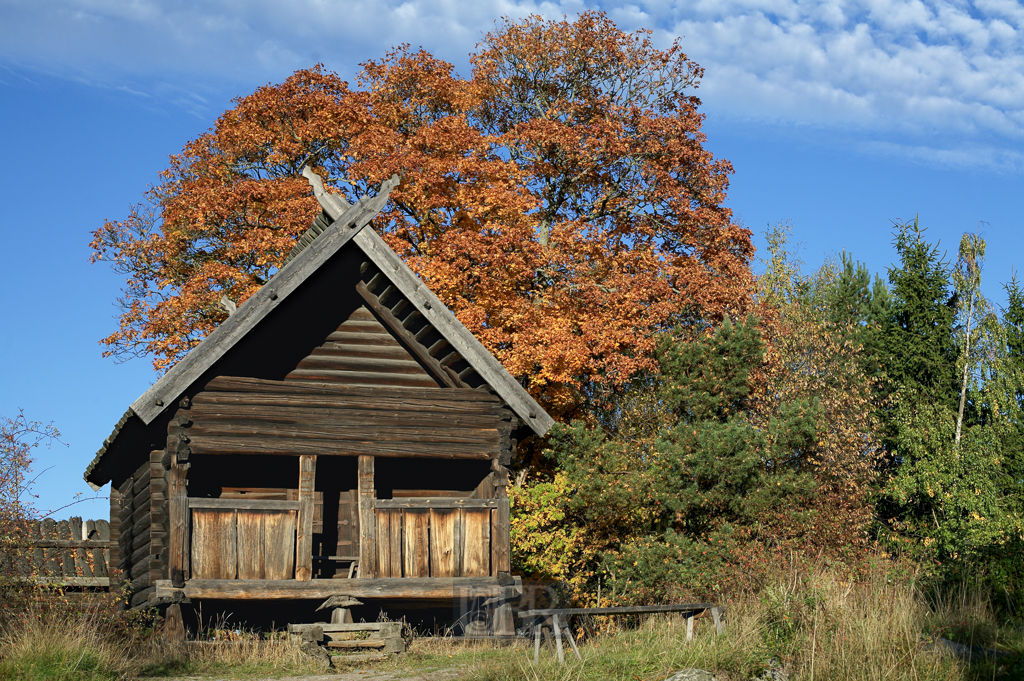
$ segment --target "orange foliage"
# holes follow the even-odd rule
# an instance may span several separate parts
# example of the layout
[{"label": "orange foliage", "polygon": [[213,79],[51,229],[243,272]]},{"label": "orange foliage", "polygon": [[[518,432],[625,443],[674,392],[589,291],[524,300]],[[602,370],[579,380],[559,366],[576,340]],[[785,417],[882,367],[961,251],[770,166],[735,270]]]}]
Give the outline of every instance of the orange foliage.
[{"label": "orange foliage", "polygon": [[751,305],[750,232],[734,224],[724,202],[731,165],[704,150],[698,99],[691,94],[703,72],[674,43],[667,51],[653,48],[646,32],[624,34],[602,13],[590,12],[573,22],[505,21],[479,45],[468,80],[426,52],[398,48],[379,61],[366,62],[355,89],[318,66],[237,100],[212,129],[177,154],[150,195],[151,210],[137,209],[124,221],[109,221],[93,235],[94,258],[112,261],[128,278],[120,329],[104,340],[113,355],[149,354],[158,370],[172,365],[226,317],[216,302],[225,294],[240,304],[272,276],[319,209],[299,171],[309,163],[350,200],[371,193],[394,172],[402,179],[374,227],[484,344],[555,415],[569,415],[607,395],[641,371],[655,370],[653,333],[684,320],[718,321],[725,313],[743,314]]}]

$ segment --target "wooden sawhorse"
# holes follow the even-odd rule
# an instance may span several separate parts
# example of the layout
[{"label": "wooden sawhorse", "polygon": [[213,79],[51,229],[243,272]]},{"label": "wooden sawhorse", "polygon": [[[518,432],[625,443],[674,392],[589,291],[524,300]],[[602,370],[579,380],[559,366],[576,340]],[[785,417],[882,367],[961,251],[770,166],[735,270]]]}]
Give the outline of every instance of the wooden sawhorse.
[{"label": "wooden sawhorse", "polygon": [[646,606],[601,607],[595,608],[555,608],[520,611],[517,616],[523,620],[532,619],[534,635],[534,663],[539,661],[542,634],[549,630],[555,641],[558,660],[564,663],[564,652],[562,638],[564,634],[577,658],[582,659],[569,627],[571,617],[581,615],[620,615],[666,613],[670,612],[685,613],[687,622],[687,641],[693,638],[694,619],[710,610],[717,634],[721,634],[725,628],[721,618],[726,608],[709,603]]}]

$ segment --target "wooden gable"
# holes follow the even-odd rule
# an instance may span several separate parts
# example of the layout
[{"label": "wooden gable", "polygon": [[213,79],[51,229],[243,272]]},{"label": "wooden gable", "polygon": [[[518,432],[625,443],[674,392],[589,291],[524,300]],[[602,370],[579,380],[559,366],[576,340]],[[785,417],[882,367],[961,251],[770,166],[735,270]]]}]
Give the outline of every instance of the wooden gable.
[{"label": "wooden gable", "polygon": [[438,387],[438,382],[365,306],[360,306],[317,347],[283,378],[287,381],[300,381],[364,387],[384,386],[389,387]]},{"label": "wooden gable", "polygon": [[[335,195],[325,194],[315,174],[307,171],[324,211],[278,273],[193,350],[132,404],[85,472],[87,482],[96,487],[112,480],[118,485],[148,452],[165,448],[168,429],[174,430],[177,410],[205,391],[211,382],[228,377],[289,384],[311,384],[359,389],[470,390],[494,402],[496,408],[511,410],[501,417],[499,441],[507,443],[510,431],[523,428],[542,436],[554,421],[368,225],[383,206],[397,178],[384,183],[378,196],[349,205]],[[491,434],[486,448],[495,455]]]}]

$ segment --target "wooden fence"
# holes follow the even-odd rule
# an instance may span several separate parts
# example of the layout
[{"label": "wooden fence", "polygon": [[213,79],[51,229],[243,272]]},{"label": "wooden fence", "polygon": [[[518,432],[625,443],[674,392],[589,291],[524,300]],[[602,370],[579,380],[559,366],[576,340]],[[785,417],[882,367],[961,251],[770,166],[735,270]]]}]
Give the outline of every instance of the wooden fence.
[{"label": "wooden fence", "polygon": [[66,520],[57,521],[50,519],[30,521],[23,541],[0,554],[0,574],[30,579],[46,583],[70,586],[109,587],[110,531],[108,520],[83,520],[77,516]]}]

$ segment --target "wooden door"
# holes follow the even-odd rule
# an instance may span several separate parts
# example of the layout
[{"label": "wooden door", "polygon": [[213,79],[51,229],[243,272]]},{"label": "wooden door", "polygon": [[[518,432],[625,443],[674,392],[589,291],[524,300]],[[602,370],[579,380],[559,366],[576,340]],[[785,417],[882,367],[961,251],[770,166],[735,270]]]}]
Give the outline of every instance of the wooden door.
[{"label": "wooden door", "polygon": [[[196,505],[191,510],[191,579],[293,579],[295,565],[297,510],[290,508],[252,508],[260,502],[249,501],[246,508],[229,508],[231,500],[189,500]],[[269,501],[264,504],[283,503]]]},{"label": "wooden door", "polygon": [[430,576],[435,577],[452,577],[459,576],[461,572],[461,552],[455,549],[462,546],[461,537],[462,531],[461,514],[461,509],[429,509],[430,534],[429,538],[430,566]]},{"label": "wooden door", "polygon": [[350,558],[357,559],[359,555],[359,528],[358,495],[356,490],[343,490],[339,494],[337,543],[335,555],[342,558]]},{"label": "wooden door", "polygon": [[293,577],[295,554],[295,541],[296,513],[291,511],[239,510],[237,514],[237,529],[238,579],[289,579]]},{"label": "wooden door", "polygon": [[191,554],[193,579],[235,579],[237,572],[237,544],[235,510],[197,509],[192,510],[192,550]]},{"label": "wooden door", "polygon": [[424,500],[378,500],[374,507],[376,578],[479,577],[493,575],[498,561],[491,559],[495,553],[500,561],[504,553],[495,550],[495,520],[500,517],[496,508],[498,500],[465,500],[428,499]]},{"label": "wooden door", "polygon": [[429,511],[425,509],[408,509],[404,511],[403,542],[403,568],[405,577],[421,577],[425,578],[430,576],[429,563]]},{"label": "wooden door", "polygon": [[463,509],[463,535],[462,539],[463,551],[461,576],[488,576],[490,572],[490,562],[491,546],[490,542],[491,516],[491,509]]}]

